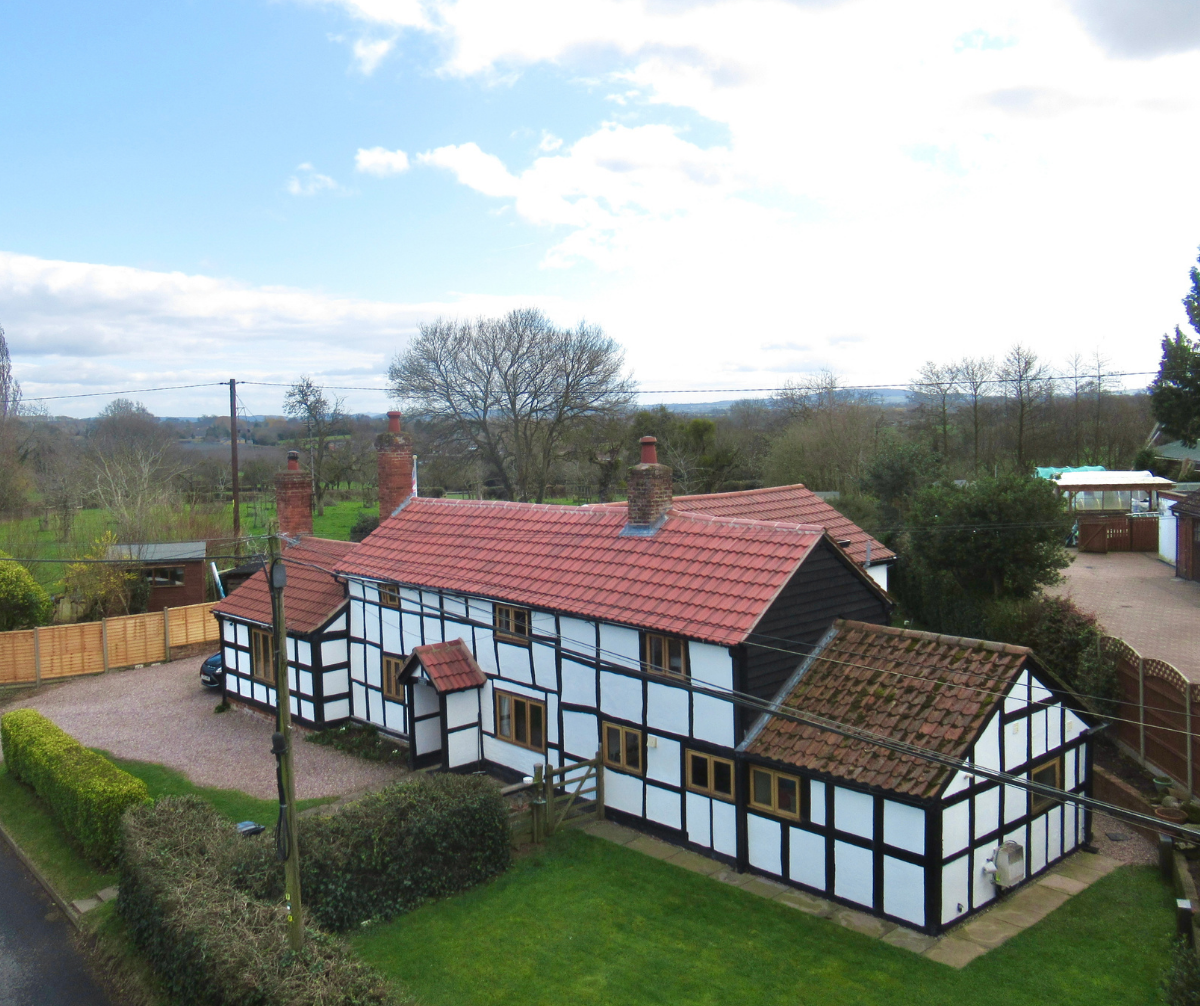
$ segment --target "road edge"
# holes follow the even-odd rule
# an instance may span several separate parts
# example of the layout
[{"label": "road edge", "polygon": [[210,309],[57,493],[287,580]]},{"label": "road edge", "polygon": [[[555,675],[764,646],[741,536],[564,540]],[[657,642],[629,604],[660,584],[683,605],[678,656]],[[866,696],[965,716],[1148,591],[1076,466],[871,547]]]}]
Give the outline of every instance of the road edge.
[{"label": "road edge", "polygon": [[82,926],[80,917],[58,892],[4,827],[0,822],[0,834],[34,878],[52,899],[77,932],[82,932]]}]

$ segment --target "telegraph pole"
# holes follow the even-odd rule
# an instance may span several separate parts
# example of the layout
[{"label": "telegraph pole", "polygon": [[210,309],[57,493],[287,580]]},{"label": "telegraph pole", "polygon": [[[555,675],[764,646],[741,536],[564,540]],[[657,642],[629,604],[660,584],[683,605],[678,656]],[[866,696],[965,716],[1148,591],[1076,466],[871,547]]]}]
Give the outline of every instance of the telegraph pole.
[{"label": "telegraph pole", "polygon": [[230,390],[231,469],[231,484],[233,507],[234,556],[240,556],[241,547],[240,536],[240,506],[237,419],[236,379],[230,379],[228,383]]},{"label": "telegraph pole", "polygon": [[269,578],[272,601],[276,682],[277,730],[272,739],[272,752],[277,758],[277,778],[280,801],[280,813],[276,833],[276,856],[285,862],[285,896],[290,946],[293,951],[302,950],[304,938],[300,881],[298,835],[292,750],[289,677],[287,662],[287,642],[284,607],[284,590],[286,583],[286,570],[280,554],[279,538],[270,538],[271,560]]}]

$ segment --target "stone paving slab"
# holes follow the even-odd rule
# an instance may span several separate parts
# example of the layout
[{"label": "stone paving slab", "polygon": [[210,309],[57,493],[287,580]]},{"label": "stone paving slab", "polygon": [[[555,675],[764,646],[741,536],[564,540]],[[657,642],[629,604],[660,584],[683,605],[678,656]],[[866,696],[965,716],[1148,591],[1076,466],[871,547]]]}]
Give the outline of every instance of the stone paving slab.
[{"label": "stone paving slab", "polygon": [[833,904],[817,896],[798,890],[789,890],[788,892],[780,895],[774,900],[809,914],[828,917],[832,914],[834,908]]},{"label": "stone paving slab", "polygon": [[924,954],[938,944],[939,938],[911,930],[901,926],[897,926],[882,936],[880,940],[893,946],[919,954]]},{"label": "stone paving slab", "polygon": [[638,832],[610,821],[600,821],[581,829],[589,834],[618,844],[627,845],[640,836]]},{"label": "stone paving slab", "polygon": [[675,854],[669,857],[666,861],[689,870],[709,876],[713,875],[723,868],[723,864],[716,860],[700,855],[689,850],[678,850]]},{"label": "stone paving slab", "polygon": [[96,896],[101,902],[107,902],[117,897],[119,890],[117,886],[111,886],[98,892]]},{"label": "stone paving slab", "polygon": [[1082,853],[1070,857],[1052,868],[1050,873],[1079,880],[1089,884],[1108,874],[1122,864],[1118,860],[1105,856]]},{"label": "stone paving slab", "polygon": [[1069,899],[1070,895],[1034,883],[1022,889],[987,912],[989,916],[999,918],[1019,928],[1026,928],[1040,921]]},{"label": "stone paving slab", "polygon": [[1060,891],[1068,895],[1074,895],[1080,893],[1089,886],[1087,882],[1061,874],[1053,874],[1039,879],[1037,883],[1049,888]]},{"label": "stone paving slab", "polygon": [[946,936],[937,941],[936,945],[922,955],[929,959],[956,968],[963,968],[973,960],[986,953],[988,949],[979,944],[954,936]]},{"label": "stone paving slab", "polygon": [[97,898],[84,898],[72,901],[71,904],[75,911],[82,915],[98,907],[102,902]]},{"label": "stone paving slab", "polygon": [[879,938],[897,928],[895,923],[850,908],[840,907],[831,912],[830,919],[843,927],[868,936]]},{"label": "stone paving slab", "polygon": [[627,843],[627,847],[659,859],[666,859],[675,854],[677,847],[657,839],[645,836],[640,836]]},{"label": "stone paving slab", "polygon": [[979,944],[988,949],[994,949],[1021,931],[1021,927],[994,913],[986,913],[965,924],[957,933],[960,937]]}]

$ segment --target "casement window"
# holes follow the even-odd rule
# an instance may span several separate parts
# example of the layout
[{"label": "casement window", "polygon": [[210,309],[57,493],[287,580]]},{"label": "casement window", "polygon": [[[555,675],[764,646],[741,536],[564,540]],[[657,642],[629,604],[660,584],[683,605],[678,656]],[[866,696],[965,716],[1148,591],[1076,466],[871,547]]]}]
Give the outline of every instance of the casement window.
[{"label": "casement window", "polygon": [[524,644],[528,644],[530,635],[530,610],[512,606],[496,604],[493,609],[493,625],[497,637],[506,641]]},{"label": "casement window", "polygon": [[638,730],[609,723],[603,723],[604,739],[604,760],[607,765],[632,773],[641,774],[643,766],[642,747],[642,733]]},{"label": "casement window", "polygon": [[400,590],[398,584],[391,584],[381,583],[378,588],[379,596],[379,602],[381,606],[398,609],[401,605]]},{"label": "casement window", "polygon": [[677,637],[650,633],[642,633],[642,660],[646,670],[682,676],[688,676],[687,641]]},{"label": "casement window", "polygon": [[544,752],[546,748],[546,705],[542,702],[496,689],[495,696],[495,727],[497,737],[509,742],[535,751]]},{"label": "casement window", "polygon": [[148,581],[153,587],[180,586],[184,585],[184,567],[154,567],[144,569],[142,575],[144,580]]},{"label": "casement window", "polygon": [[[1062,778],[1062,759],[1059,757],[1035,766],[1030,773],[1030,781],[1057,788],[1061,788]],[[1035,793],[1031,793],[1031,814],[1038,814],[1060,802],[1053,798]]]},{"label": "casement window", "polygon": [[800,780],[796,777],[760,767],[750,767],[750,789],[749,802],[751,807],[779,815],[798,819],[800,815]]},{"label": "casement window", "polygon": [[265,630],[252,629],[250,633],[251,653],[251,672],[253,677],[258,680],[274,684],[276,680],[274,636]]},{"label": "casement window", "polygon": [[732,802],[734,798],[734,766],[732,761],[712,755],[694,751],[687,751],[687,784],[689,789]]},{"label": "casement window", "polygon": [[402,658],[384,656],[382,660],[382,688],[384,697],[398,701],[404,701],[403,689],[399,682],[400,674],[405,662]]}]

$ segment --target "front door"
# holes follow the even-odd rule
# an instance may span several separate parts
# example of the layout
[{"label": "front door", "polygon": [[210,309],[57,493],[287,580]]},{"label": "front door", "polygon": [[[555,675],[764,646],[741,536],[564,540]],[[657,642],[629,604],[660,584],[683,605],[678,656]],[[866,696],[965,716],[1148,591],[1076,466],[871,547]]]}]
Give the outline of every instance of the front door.
[{"label": "front door", "polygon": [[410,734],[410,762],[414,769],[440,764],[443,760],[442,753],[443,721],[441,696],[423,675],[411,679],[408,685],[408,699],[412,720]]}]

